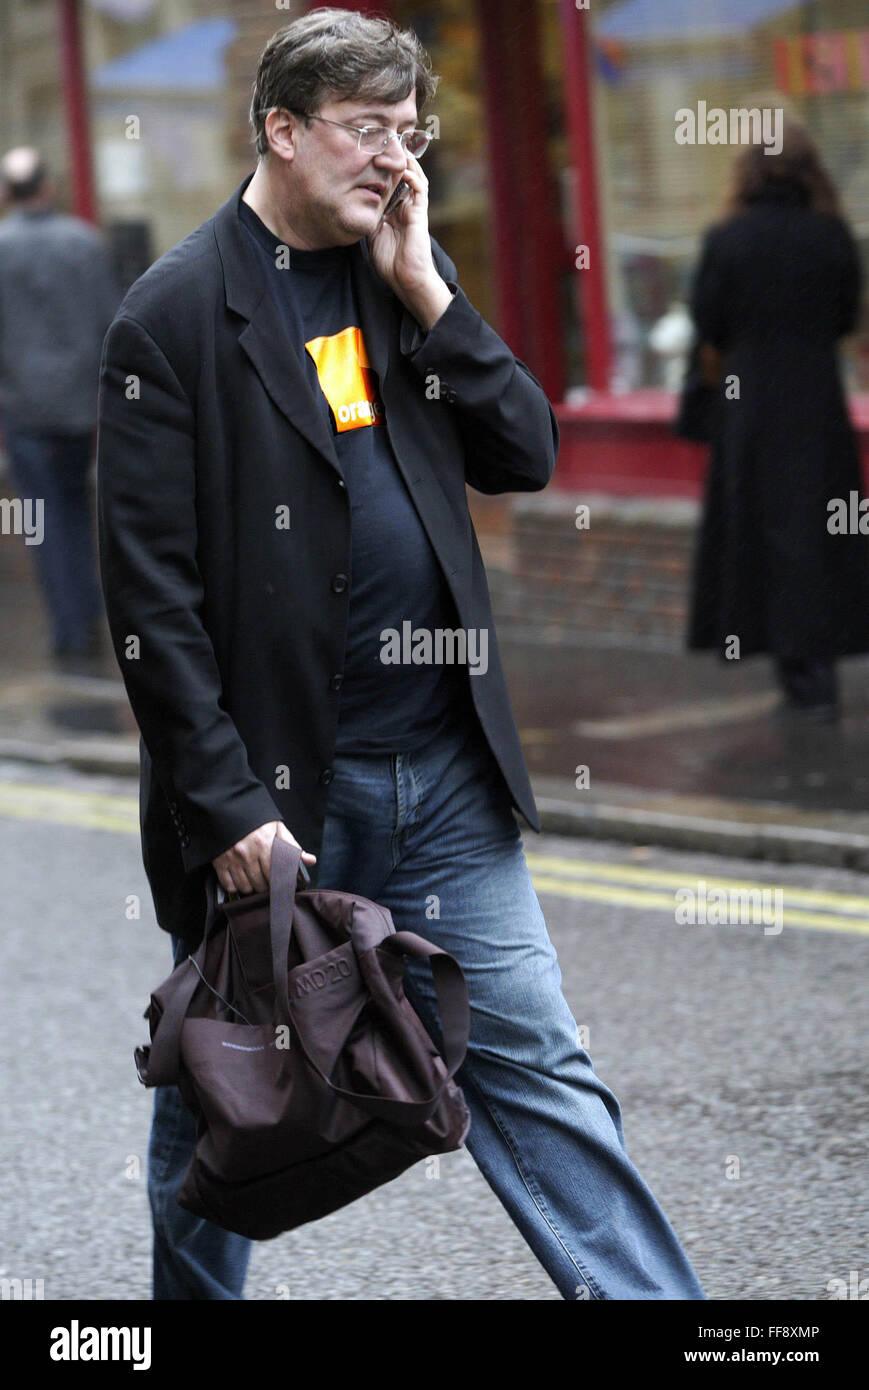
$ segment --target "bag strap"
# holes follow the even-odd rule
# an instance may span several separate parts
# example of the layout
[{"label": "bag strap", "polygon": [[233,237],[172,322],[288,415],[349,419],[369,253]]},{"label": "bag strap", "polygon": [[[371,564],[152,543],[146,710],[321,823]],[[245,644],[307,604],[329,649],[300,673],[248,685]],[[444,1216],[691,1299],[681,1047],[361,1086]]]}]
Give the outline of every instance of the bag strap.
[{"label": "bag strap", "polygon": [[417,1102],[356,1092],[340,1087],[325,1074],[307,1049],[304,1038],[296,1025],[294,1033],[309,1063],[334,1094],[353,1103],[356,1107],[376,1117],[398,1124],[410,1125],[423,1122],[431,1116],[440,1102],[448,1083],[465,1060],[470,1028],[470,1012],[467,985],[463,972],[454,957],[414,933],[401,931],[384,938],[375,949],[386,949],[395,953],[428,958],[434,981],[444,1042],[444,1059],[447,1070],[441,1083],[430,1096]]},{"label": "bag strap", "polygon": [[[192,957],[187,957],[180,968],[186,969],[186,976],[173,993],[165,1010],[160,1018],[150,1047],[136,1049],[135,1056],[139,1079],[148,1087],[162,1085],[177,1084],[179,1078],[181,1029],[200,977]],[[201,946],[196,955],[203,954]]]},{"label": "bag strap", "polygon": [[[170,999],[159,1020],[150,1046],[136,1049],[134,1055],[140,1081],[147,1086],[177,1084],[180,1070],[180,1050],[182,1026],[204,967],[208,939],[215,926],[218,910],[215,894],[216,873],[206,875],[206,917],[202,940],[193,956],[189,955],[175,968],[186,972]],[[151,1004],[145,1015],[150,1018]]]},{"label": "bag strap", "polygon": [[301,848],[276,836],[272,842],[269,875],[269,912],[273,975],[278,1024],[292,1025],[288,986],[289,953],[297,880],[301,867]]},{"label": "bag strap", "polygon": [[428,959],[432,973],[438,1005],[444,1047],[443,1056],[447,1066],[447,1077],[452,1078],[465,1060],[470,1031],[470,1009],[467,983],[463,972],[453,956],[417,934],[407,931],[397,931],[380,942],[379,948],[399,954]]}]

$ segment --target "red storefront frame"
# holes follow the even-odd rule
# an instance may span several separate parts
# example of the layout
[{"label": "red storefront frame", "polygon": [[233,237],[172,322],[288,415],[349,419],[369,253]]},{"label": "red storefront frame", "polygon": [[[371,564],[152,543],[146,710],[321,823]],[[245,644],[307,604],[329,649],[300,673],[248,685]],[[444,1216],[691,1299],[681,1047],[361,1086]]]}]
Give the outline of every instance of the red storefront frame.
[{"label": "red storefront frame", "polygon": [[63,95],[66,114],[69,149],[73,211],[79,217],[92,222],[97,221],[92,161],[86,78],[81,30],[81,0],[57,0],[57,16],[62,72]]}]

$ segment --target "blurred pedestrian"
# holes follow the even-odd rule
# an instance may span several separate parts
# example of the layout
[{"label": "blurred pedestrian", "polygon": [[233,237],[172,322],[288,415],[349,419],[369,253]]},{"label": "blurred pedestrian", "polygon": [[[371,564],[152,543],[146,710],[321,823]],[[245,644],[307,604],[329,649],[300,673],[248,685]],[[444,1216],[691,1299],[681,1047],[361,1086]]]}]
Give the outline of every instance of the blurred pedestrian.
[{"label": "blurred pedestrian", "polygon": [[23,502],[42,503],[44,533],[40,543],[30,546],[49,615],[53,658],[60,670],[86,673],[99,655],[102,605],[90,504],[89,474],[94,454],[100,355],[103,338],[119,303],[120,291],[104,239],[93,225],[55,209],[53,184],[37,149],[19,146],[0,159],[0,184],[8,213],[0,224],[0,418],[12,484]]},{"label": "blurred pedestrian", "polygon": [[781,152],[767,155],[762,144],[747,145],[735,159],[725,218],[707,232],[693,289],[692,312],[701,341],[701,359],[716,380],[709,425],[711,452],[702,523],[696,551],[687,646],[711,649],[730,659],[762,652],[772,654],[788,710],[825,722],[839,717],[836,658],[869,650],[869,538],[854,527],[842,535],[834,523],[834,505],[861,488],[857,440],[848,418],[836,341],[856,329],[860,312],[861,270],[856,243],[843,217],[834,185],[805,126],[786,116]]}]

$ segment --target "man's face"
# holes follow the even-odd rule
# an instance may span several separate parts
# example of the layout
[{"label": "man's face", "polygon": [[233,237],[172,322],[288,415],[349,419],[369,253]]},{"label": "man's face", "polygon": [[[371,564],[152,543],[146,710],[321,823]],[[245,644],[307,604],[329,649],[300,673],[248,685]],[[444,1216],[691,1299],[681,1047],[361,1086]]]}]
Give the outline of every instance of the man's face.
[{"label": "man's face", "polygon": [[306,126],[303,118],[296,118],[293,157],[288,167],[291,202],[290,214],[294,224],[302,230],[312,246],[348,245],[374,232],[407,164],[407,157],[395,139],[382,151],[359,150],[356,132],[325,123],[327,119],[358,127],[371,126],[385,127],[397,132],[416,128],[417,108],[414,93],[398,104],[387,104],[363,99],[326,102],[316,114],[322,118]]}]

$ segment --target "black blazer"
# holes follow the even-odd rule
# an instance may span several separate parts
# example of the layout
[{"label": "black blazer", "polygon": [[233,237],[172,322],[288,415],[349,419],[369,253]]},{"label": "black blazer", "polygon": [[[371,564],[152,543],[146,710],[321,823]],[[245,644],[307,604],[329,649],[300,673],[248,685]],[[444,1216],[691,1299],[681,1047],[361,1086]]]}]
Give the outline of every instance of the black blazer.
[{"label": "black blazer", "polygon": [[[144,861],[159,924],[191,944],[200,940],[205,913],[204,880],[213,859],[264,822],[282,820],[305,849],[319,855],[340,698],[333,678],[342,672],[350,586],[350,508],[336,452],[296,355],[286,349],[283,325],[237,214],[249,174],[218,211],[159,259],[130,287],[104,339],[100,375],[97,481],[100,569],[112,641],[141,737],[140,815]],[[352,269],[367,352],[378,377],[389,435],[401,470],[454,597],[462,628],[489,629],[489,670],[468,680],[477,714],[515,806],[536,831],[540,826],[498,653],[485,572],[467,505],[466,482],[483,493],[541,490],[552,476],[558,445],[557,421],[540,385],[473,307],[456,283],[456,267],[433,239],[434,260],[455,298],[427,335],[372,268],[364,238],[352,247]],[[289,508],[289,528],[276,526],[277,508]]]}]

